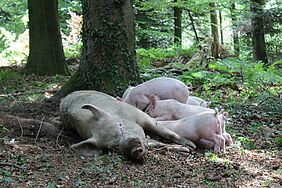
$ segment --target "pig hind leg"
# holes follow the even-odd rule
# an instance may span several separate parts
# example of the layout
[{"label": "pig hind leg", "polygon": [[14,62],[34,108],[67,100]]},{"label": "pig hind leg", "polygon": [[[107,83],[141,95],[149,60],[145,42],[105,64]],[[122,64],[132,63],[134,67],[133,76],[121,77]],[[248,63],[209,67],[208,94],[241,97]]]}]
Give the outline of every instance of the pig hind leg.
[{"label": "pig hind leg", "polygon": [[214,148],[214,152],[218,153],[219,151],[220,153],[220,147],[222,146],[224,153],[225,151],[225,140],[223,136],[221,135],[215,135],[213,139],[213,141],[215,144]]}]

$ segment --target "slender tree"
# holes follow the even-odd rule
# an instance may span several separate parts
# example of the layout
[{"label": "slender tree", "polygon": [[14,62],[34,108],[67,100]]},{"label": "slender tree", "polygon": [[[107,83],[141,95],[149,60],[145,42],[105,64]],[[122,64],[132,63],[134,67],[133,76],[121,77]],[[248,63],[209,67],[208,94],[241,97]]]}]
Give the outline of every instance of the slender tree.
[{"label": "slender tree", "polygon": [[264,0],[251,0],[250,8],[252,15],[251,23],[252,29],[252,38],[253,52],[253,56],[254,60],[258,61],[262,61],[265,63],[267,63],[268,62],[267,57],[265,40],[264,33],[264,29],[263,10]]},{"label": "slender tree", "polygon": [[220,28],[220,37],[221,45],[225,44],[224,43],[223,30],[223,23],[222,16],[222,12],[223,11],[219,10],[219,18],[220,24],[219,22]]},{"label": "slender tree", "polygon": [[83,48],[79,69],[63,87],[57,94],[54,99],[59,98],[75,90],[90,89],[104,92],[114,96],[119,95],[130,84],[136,84],[139,79],[139,74],[135,58],[135,42],[134,25],[133,4],[132,0],[125,0],[121,1],[111,0],[82,0],[83,24],[82,32]]},{"label": "slender tree", "polygon": [[28,0],[29,22],[30,50],[28,60],[26,67],[26,72],[30,74],[33,73],[39,75],[43,75],[68,74],[67,68],[65,62],[65,60],[62,43],[58,20],[58,0]]},{"label": "slender tree", "polygon": [[188,9],[188,15],[191,22],[192,28],[195,35],[195,39],[198,43],[199,41],[199,39],[197,31],[195,26],[194,19],[191,13],[191,10]]},{"label": "slender tree", "polygon": [[[174,12],[174,43],[177,45],[181,46],[182,38],[182,8],[178,7],[180,6],[175,5],[173,8]],[[174,0],[174,3],[177,3],[177,0]]]},{"label": "slender tree", "polygon": [[239,57],[240,52],[239,39],[237,28],[237,22],[236,9],[236,5],[234,2],[231,4],[230,13],[231,11],[231,15],[233,30],[232,28],[233,36],[233,40],[234,48],[235,56],[238,57]]},{"label": "slender tree", "polygon": [[211,48],[212,53],[212,57],[216,58],[216,60],[219,56],[219,41],[218,24],[217,17],[216,4],[214,2],[210,2],[209,6],[210,8],[210,13],[211,27],[211,31],[213,39],[212,48]]}]

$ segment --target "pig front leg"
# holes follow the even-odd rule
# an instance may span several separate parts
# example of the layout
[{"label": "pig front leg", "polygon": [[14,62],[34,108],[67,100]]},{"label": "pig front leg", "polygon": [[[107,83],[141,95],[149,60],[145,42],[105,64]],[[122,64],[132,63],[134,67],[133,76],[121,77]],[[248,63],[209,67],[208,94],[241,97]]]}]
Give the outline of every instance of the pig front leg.
[{"label": "pig front leg", "polygon": [[99,155],[102,151],[97,147],[97,143],[95,139],[94,138],[90,138],[88,139],[75,144],[71,145],[71,149],[72,149],[78,152],[80,155],[88,157],[91,156]]},{"label": "pig front leg", "polygon": [[195,149],[196,147],[196,145],[191,141],[183,137],[182,137],[176,133],[163,126],[158,126],[157,124],[153,125],[152,124],[148,124],[144,127],[143,128],[152,133],[158,135],[171,141],[178,144],[182,145],[187,146],[191,149]]},{"label": "pig front leg", "polygon": [[223,136],[221,135],[215,135],[214,139],[213,137],[213,142],[215,143],[214,150],[215,153],[219,153],[220,151],[221,144],[223,147],[223,152],[225,152],[225,140]]}]

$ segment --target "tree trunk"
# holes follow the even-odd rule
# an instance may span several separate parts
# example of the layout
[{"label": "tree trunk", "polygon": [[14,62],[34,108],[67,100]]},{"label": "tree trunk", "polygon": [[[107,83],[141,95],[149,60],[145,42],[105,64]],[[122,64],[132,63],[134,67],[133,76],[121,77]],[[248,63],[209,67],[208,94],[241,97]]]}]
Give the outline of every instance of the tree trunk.
[{"label": "tree trunk", "polygon": [[44,75],[69,74],[66,66],[61,37],[58,20],[58,0],[28,0],[29,19],[29,23],[30,49],[28,60],[26,67],[26,72],[30,74]]},{"label": "tree trunk", "polygon": [[231,11],[230,9],[232,22],[233,28],[233,38],[234,48],[235,56],[238,57],[239,57],[240,53],[239,42],[239,38],[237,28],[237,20],[236,11],[236,7],[235,3],[232,3],[231,6]]},{"label": "tree trunk", "polygon": [[258,61],[262,61],[267,64],[268,60],[267,61],[266,47],[264,33],[264,24],[263,15],[264,17],[263,10],[264,0],[251,0],[251,3],[250,8],[252,15],[253,15],[251,20],[252,32],[252,38],[253,52],[253,56],[254,60]]},{"label": "tree trunk", "polygon": [[188,14],[191,22],[193,31],[194,31],[196,41],[199,43],[199,39],[195,25],[193,17],[190,10],[188,10]]},{"label": "tree trunk", "polygon": [[223,34],[223,26],[222,17],[221,10],[219,10],[219,14],[220,28],[220,37],[221,45],[225,44],[224,43]]},{"label": "tree trunk", "polygon": [[117,1],[115,0],[82,0],[83,18],[83,34],[82,32],[83,47],[81,61],[79,69],[58,93],[56,98],[64,96],[73,91],[77,90],[88,89],[101,91],[114,96],[120,95],[130,83],[134,85],[140,80],[135,57],[135,43],[133,5],[132,0]]},{"label": "tree trunk", "polygon": [[211,27],[211,31],[213,39],[212,48],[211,46],[212,55],[215,59],[219,58],[219,41],[218,24],[217,17],[216,6],[214,2],[210,2],[209,7],[210,5],[210,13]]},{"label": "tree trunk", "polygon": [[[174,44],[180,46],[181,46],[182,38],[182,23],[181,18],[182,20],[182,9],[179,7],[178,6],[174,6],[173,8],[174,12]],[[177,3],[177,0],[174,0],[175,3]]]}]

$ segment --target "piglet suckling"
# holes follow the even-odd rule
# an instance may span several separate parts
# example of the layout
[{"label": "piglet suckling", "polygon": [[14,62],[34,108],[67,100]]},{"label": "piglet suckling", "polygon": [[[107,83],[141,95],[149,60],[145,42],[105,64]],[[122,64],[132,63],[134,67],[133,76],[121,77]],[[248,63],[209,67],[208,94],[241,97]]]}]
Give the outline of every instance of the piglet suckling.
[{"label": "piglet suckling", "polygon": [[173,131],[179,135],[194,142],[194,143],[199,144],[202,139],[205,140],[210,141],[214,143],[214,152],[219,152],[221,147],[225,152],[225,139],[223,135],[223,129],[221,121],[223,121],[223,116],[216,110],[215,112],[211,111],[207,111],[199,113],[198,114],[187,117],[174,121],[159,121],[156,123],[160,126],[163,126]]},{"label": "piglet suckling", "polygon": [[194,115],[203,112],[208,111],[215,112],[213,109],[192,105],[182,103],[174,99],[172,99],[158,100],[156,96],[152,94],[149,98],[149,104],[145,111],[148,115],[154,118],[158,121],[171,120],[177,120],[185,117]]}]

